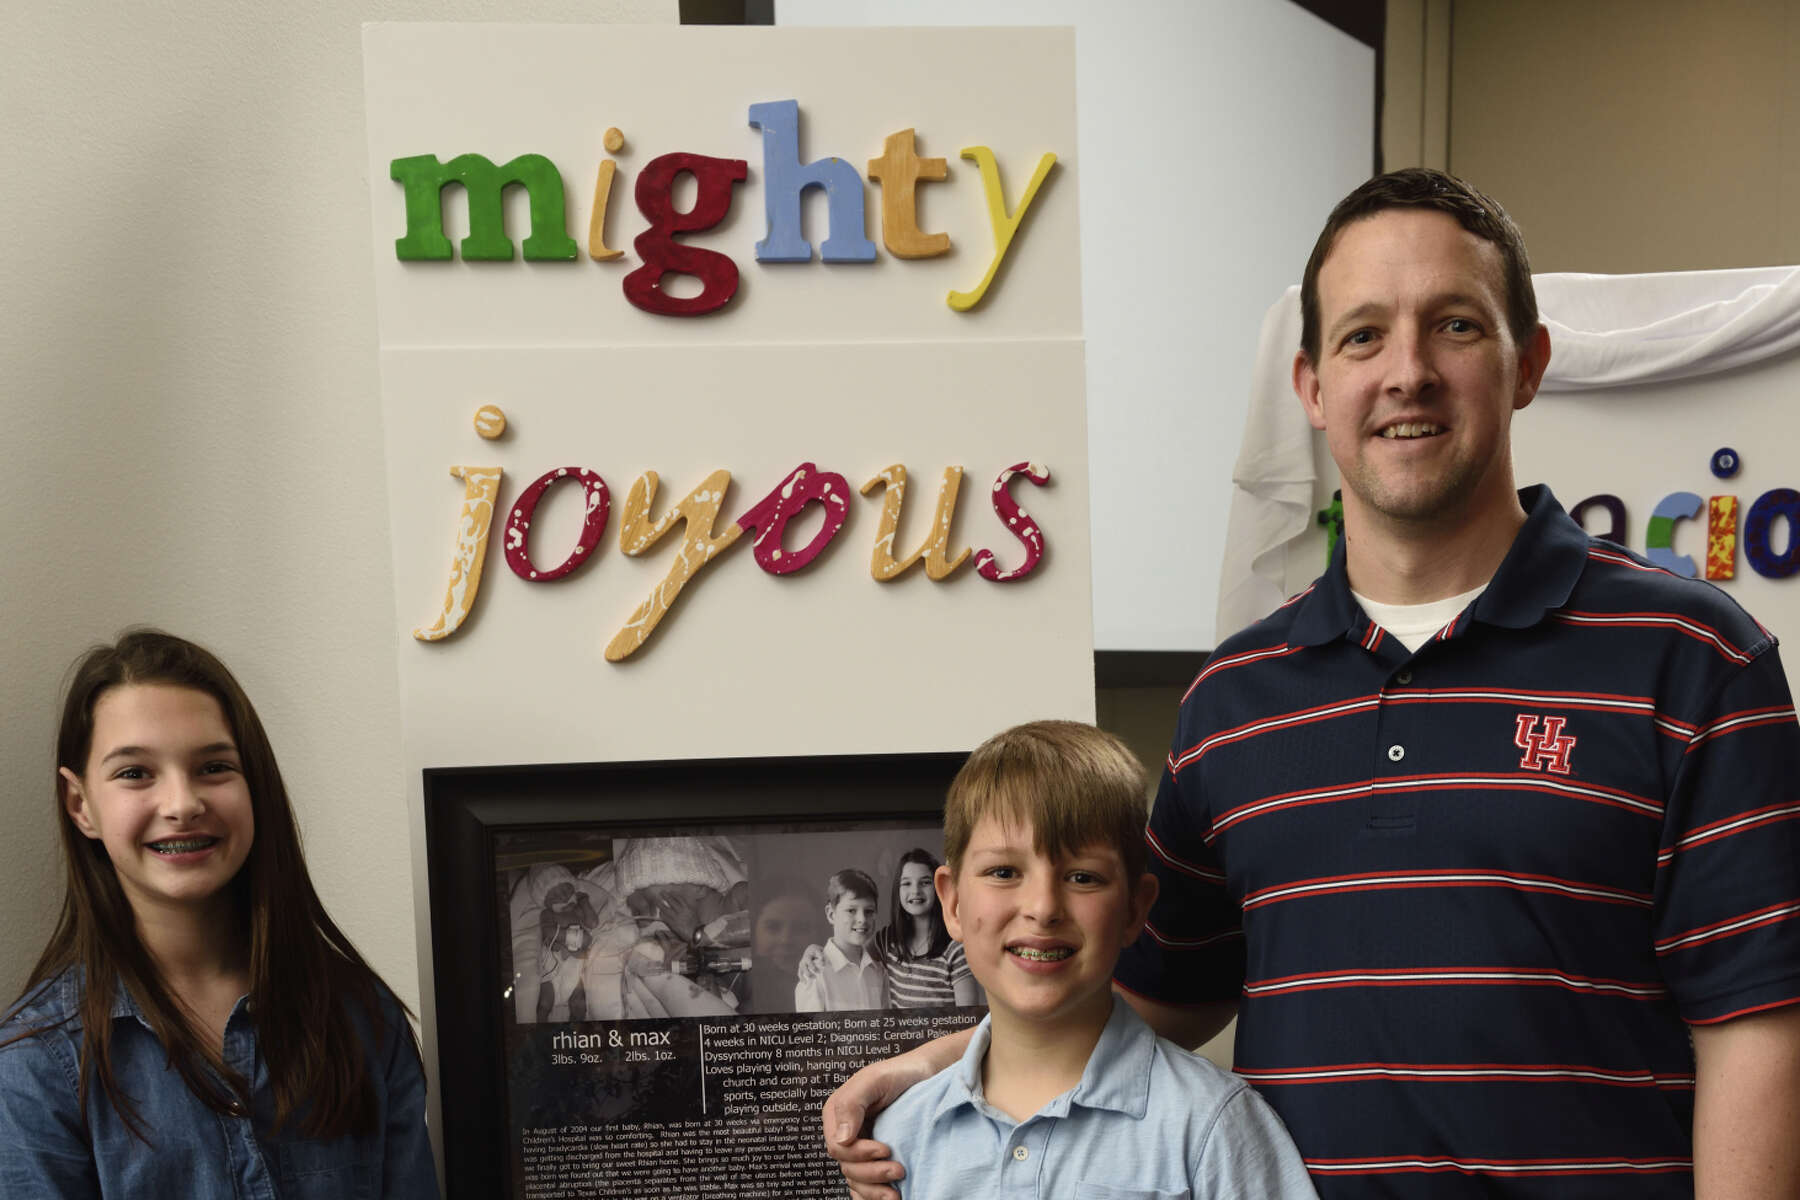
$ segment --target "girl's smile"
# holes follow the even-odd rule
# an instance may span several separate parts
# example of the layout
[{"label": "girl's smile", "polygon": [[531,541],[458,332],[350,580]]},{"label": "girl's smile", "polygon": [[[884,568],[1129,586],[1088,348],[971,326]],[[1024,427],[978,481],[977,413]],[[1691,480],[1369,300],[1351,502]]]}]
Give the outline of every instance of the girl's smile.
[{"label": "girl's smile", "polygon": [[919,917],[928,915],[936,905],[936,899],[932,868],[923,863],[909,862],[902,869],[899,882],[899,896],[901,908],[910,916]]}]

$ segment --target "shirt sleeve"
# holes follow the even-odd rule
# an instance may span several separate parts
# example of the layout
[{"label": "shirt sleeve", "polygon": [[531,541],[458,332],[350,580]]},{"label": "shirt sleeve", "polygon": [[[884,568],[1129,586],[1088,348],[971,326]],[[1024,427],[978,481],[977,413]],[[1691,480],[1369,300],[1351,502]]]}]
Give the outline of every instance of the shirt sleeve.
[{"label": "shirt sleeve", "polygon": [[808,980],[801,980],[796,983],[795,992],[795,1012],[822,1012],[828,1009],[824,992],[822,968],[821,973]]},{"label": "shirt sleeve", "polygon": [[382,1196],[406,1200],[437,1200],[439,1193],[433,1153],[425,1121],[426,1086],[421,1063],[405,1030],[406,1014],[394,1003],[387,1014],[390,1023],[386,1033],[385,1094],[385,1122],[382,1166]]},{"label": "shirt sleeve", "polygon": [[1200,1156],[1191,1173],[1192,1194],[1197,1197],[1251,1196],[1271,1200],[1318,1200],[1306,1167],[1278,1115],[1251,1089],[1244,1085],[1222,1107],[1203,1144]]},{"label": "shirt sleeve", "polygon": [[1159,882],[1158,896],[1142,934],[1121,956],[1115,975],[1121,985],[1132,992],[1166,1004],[1189,1004],[1238,998],[1244,978],[1245,960],[1240,908],[1227,889],[1225,871],[1210,837],[1210,823],[1200,796],[1200,769],[1197,764],[1179,772],[1166,764],[1146,833],[1149,869]]},{"label": "shirt sleeve", "polygon": [[1800,1001],[1800,732],[1786,678],[1772,647],[1728,676],[1692,732],[1670,791],[1658,857],[1653,915],[1654,947],[1664,978],[1685,1021],[1705,1025]]},{"label": "shirt sleeve", "polygon": [[943,956],[947,965],[949,982],[953,985],[958,982],[971,978],[972,973],[967,962],[965,950],[961,943],[953,940],[949,944]]},{"label": "shirt sleeve", "polygon": [[[52,1034],[25,1038],[0,1048],[0,1197],[56,1197],[60,1200],[81,1200],[102,1195],[78,1104],[76,1066],[72,1054],[59,1053]],[[18,1023],[0,1026],[0,1043],[24,1031]]]}]

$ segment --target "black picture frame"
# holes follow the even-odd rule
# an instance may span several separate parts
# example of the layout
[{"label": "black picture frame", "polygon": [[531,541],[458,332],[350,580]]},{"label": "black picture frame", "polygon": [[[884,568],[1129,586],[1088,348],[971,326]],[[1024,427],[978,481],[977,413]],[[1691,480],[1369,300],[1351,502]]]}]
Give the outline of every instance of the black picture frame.
[{"label": "black picture frame", "polygon": [[590,824],[623,833],[721,824],[836,824],[941,817],[944,791],[967,754],[947,753],[674,760],[426,769],[423,774],[437,1058],[434,1080],[441,1099],[441,1129],[448,1200],[494,1200],[510,1193],[502,998],[498,991],[501,934],[495,901],[495,839],[505,833]]}]

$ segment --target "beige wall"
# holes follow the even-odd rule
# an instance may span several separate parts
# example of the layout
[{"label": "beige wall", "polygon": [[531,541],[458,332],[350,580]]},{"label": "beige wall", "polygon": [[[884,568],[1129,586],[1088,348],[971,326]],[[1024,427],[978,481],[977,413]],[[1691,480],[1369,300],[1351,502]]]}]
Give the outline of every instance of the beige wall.
[{"label": "beige wall", "polygon": [[1535,270],[1625,273],[1800,263],[1800,0],[1581,0],[1390,0],[1386,60],[1385,165],[1442,165],[1501,199],[1525,230]]},{"label": "beige wall", "polygon": [[78,651],[132,623],[151,622],[206,642],[230,664],[258,706],[296,806],[313,880],[336,921],[409,1005],[422,997],[406,809],[376,352],[360,34],[362,20],[675,21],[674,0],[339,0],[262,9],[226,0],[133,6],[93,0],[48,0],[12,11],[0,57],[0,111],[8,115],[9,170],[0,175],[0,221],[9,246],[0,333],[0,428],[11,510],[1,529],[0,806],[9,835],[0,844],[0,1005],[10,1003],[51,929],[63,891],[52,804],[54,705],[64,671]]}]

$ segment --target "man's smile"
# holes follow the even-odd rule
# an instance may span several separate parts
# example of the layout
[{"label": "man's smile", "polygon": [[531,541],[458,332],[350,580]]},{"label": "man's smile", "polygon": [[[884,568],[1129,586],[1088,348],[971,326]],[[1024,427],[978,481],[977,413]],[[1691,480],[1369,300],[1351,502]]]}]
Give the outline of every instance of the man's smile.
[{"label": "man's smile", "polygon": [[1413,422],[1400,422],[1388,425],[1379,431],[1379,436],[1385,439],[1410,439],[1435,436],[1446,431],[1442,426],[1429,422],[1415,421]]}]

